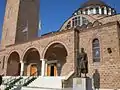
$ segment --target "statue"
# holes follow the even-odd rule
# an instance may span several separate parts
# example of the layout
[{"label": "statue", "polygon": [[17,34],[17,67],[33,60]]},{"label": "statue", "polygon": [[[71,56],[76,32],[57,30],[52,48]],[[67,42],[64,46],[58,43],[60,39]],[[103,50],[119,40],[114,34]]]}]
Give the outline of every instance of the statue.
[{"label": "statue", "polygon": [[81,52],[78,54],[77,63],[77,76],[80,77],[81,77],[81,73],[85,74],[85,78],[86,76],[86,75],[88,72],[88,60],[87,55],[84,50],[84,48],[81,48]]}]

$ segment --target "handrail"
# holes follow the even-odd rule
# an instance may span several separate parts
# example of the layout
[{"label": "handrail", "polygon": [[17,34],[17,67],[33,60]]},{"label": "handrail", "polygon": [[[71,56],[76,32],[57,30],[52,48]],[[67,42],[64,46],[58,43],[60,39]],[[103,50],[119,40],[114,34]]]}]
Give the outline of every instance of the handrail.
[{"label": "handrail", "polygon": [[6,87],[5,90],[7,90],[11,89],[14,85],[16,83],[21,79],[23,78],[21,77],[17,78],[15,78],[11,83],[7,84],[6,83]]},{"label": "handrail", "polygon": [[[7,84],[11,83],[15,78],[16,80],[16,77],[12,77],[12,76],[6,80],[3,80],[2,82],[3,84]],[[5,81],[6,81],[6,82],[5,83]]]},{"label": "handrail", "polygon": [[[37,71],[34,73],[30,76],[29,76],[21,81],[19,83],[20,86],[22,86],[26,84],[29,80],[31,80],[37,76],[33,76],[34,75],[39,71]],[[31,77],[32,76],[32,79]]]},{"label": "handrail", "polygon": [[71,71],[67,76],[66,75],[64,80],[68,80],[74,73],[74,71]]},{"label": "handrail", "polygon": [[66,78],[62,79],[62,88],[65,88],[66,86],[66,81],[70,79],[69,78],[73,75],[74,75],[74,73],[76,72],[72,71],[66,76],[64,77]]},{"label": "handrail", "polygon": [[[12,88],[15,86],[19,87],[17,86],[24,86],[22,85],[27,84],[27,82],[33,79],[37,79],[35,77],[37,76],[33,76],[31,79],[31,76],[30,76],[25,79],[22,78],[21,80],[13,84],[9,84],[12,83],[22,77],[20,76],[21,77],[12,79],[10,83],[6,83],[5,86],[6,84],[6,89],[4,90],[9,90],[9,87]],[[34,75],[38,72],[36,72],[31,75]],[[18,85],[15,84],[19,83],[18,84]]]}]

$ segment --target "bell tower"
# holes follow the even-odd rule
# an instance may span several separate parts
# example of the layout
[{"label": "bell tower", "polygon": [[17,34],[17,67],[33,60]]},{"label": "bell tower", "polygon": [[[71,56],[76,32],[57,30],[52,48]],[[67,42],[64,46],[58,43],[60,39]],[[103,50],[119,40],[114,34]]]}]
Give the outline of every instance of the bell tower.
[{"label": "bell tower", "polygon": [[39,21],[39,0],[6,0],[6,8],[5,12],[3,28],[2,33],[1,47],[4,48],[7,46],[14,44],[19,43],[30,40],[37,37],[38,33]]}]

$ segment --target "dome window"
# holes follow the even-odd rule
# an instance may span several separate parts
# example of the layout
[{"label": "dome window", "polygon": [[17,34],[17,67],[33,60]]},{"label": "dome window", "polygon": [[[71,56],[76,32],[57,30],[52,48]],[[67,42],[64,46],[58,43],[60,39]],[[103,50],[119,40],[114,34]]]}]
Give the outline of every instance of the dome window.
[{"label": "dome window", "polygon": [[85,12],[85,14],[88,14],[88,9],[86,9]]},{"label": "dome window", "polygon": [[72,28],[70,27],[82,26],[84,23],[86,25],[90,22],[84,17],[77,16],[73,18],[72,17],[72,21],[71,19],[67,24],[65,28],[68,29]]},{"label": "dome window", "polygon": [[100,8],[96,7],[96,14],[99,14],[99,9]]},{"label": "dome window", "polygon": [[71,21],[69,21],[66,27],[68,30],[71,26]]},{"label": "dome window", "polygon": [[102,10],[102,14],[104,14],[104,8],[100,9]]},{"label": "dome window", "polygon": [[94,8],[90,8],[90,14],[94,14],[93,9]]}]

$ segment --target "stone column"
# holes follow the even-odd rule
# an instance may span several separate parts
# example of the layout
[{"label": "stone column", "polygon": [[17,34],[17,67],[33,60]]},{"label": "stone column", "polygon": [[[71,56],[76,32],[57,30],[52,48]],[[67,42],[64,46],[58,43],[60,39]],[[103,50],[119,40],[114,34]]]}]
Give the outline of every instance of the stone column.
[{"label": "stone column", "polygon": [[107,15],[107,9],[108,8],[104,7],[104,14]]},{"label": "stone column", "polygon": [[39,59],[42,61],[41,72],[41,76],[45,76],[45,70],[46,64],[45,63],[45,59]]},{"label": "stone column", "polygon": [[96,14],[96,8],[93,8],[93,14]]},{"label": "stone column", "polygon": [[20,72],[20,76],[23,76],[24,68],[24,62],[22,61],[20,61],[21,67]]},{"label": "stone column", "polygon": [[109,8],[108,13],[108,15],[112,15],[112,11],[111,8]]},{"label": "stone column", "polygon": [[83,14],[86,14],[85,11],[86,10],[83,10]]},{"label": "stone column", "polygon": [[102,14],[102,10],[100,6],[99,9],[99,14]]},{"label": "stone column", "polygon": [[91,14],[90,9],[88,9],[88,15]]}]

